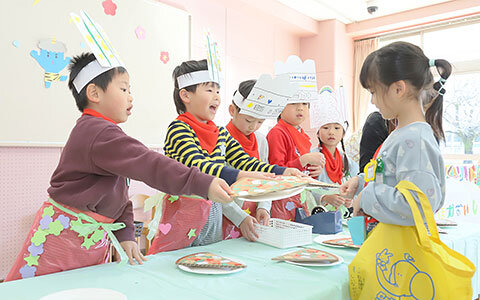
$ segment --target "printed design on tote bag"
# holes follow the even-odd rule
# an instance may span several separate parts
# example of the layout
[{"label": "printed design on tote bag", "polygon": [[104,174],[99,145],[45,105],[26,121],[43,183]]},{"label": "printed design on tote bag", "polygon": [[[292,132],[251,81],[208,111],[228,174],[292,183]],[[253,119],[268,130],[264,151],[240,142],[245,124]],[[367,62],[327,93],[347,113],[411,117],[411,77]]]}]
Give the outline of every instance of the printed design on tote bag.
[{"label": "printed design on tote bag", "polygon": [[[420,271],[414,264],[415,260],[410,254],[404,252],[404,259],[396,261],[396,262],[389,266],[391,258],[394,254],[389,252],[387,247],[380,252],[376,254],[376,273],[378,282],[384,290],[376,294],[376,299],[386,299],[399,300],[408,298],[418,300],[433,300],[435,296],[435,289],[433,281],[430,275],[425,272]],[[409,294],[405,294],[405,290],[404,286],[398,284],[398,282],[405,282],[409,282],[408,290]]]}]

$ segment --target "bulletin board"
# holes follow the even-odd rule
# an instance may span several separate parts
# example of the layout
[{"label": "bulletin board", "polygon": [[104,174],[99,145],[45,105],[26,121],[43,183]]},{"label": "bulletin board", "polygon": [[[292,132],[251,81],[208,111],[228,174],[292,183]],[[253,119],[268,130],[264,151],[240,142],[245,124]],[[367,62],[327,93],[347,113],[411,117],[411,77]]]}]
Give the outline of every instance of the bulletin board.
[{"label": "bulletin board", "polygon": [[[191,24],[189,14],[182,10],[151,0],[23,0],[21,1],[5,1],[0,8],[0,65],[2,69],[0,73],[0,146],[63,146],[67,140],[70,132],[80,115],[68,86],[68,65],[58,72],[58,79],[49,83],[48,88],[44,78],[47,67],[51,71],[52,66],[48,65],[44,67],[31,55],[32,49],[37,53],[41,52],[41,47],[47,47],[39,41],[54,39],[56,45],[65,44],[64,57],[71,57],[90,50],[68,15],[72,12],[79,14],[82,9],[102,26],[125,64],[130,76],[131,90],[133,97],[133,106],[132,113],[127,122],[120,125],[125,132],[151,147],[162,147],[168,125],[177,116],[172,95],[173,91],[172,70],[181,62],[189,59],[191,46]],[[61,62],[55,61],[55,66],[62,66]]]}]

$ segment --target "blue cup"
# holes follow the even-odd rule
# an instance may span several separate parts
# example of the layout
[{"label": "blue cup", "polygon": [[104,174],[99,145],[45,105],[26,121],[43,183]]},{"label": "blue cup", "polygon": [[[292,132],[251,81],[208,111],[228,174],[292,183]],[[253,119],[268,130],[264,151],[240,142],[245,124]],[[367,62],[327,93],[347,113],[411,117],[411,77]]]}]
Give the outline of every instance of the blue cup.
[{"label": "blue cup", "polygon": [[366,238],[366,228],[365,217],[363,216],[355,216],[348,220],[347,223],[352,239],[353,244],[356,245],[362,245]]}]

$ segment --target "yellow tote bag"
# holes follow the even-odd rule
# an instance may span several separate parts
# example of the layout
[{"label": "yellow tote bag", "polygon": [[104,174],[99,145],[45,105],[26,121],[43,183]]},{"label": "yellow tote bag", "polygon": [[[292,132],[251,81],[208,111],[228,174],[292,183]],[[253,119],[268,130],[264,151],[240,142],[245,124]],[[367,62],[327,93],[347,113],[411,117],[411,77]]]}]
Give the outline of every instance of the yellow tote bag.
[{"label": "yellow tote bag", "polygon": [[[475,272],[475,266],[464,256],[449,248],[440,240],[429,201],[420,189],[412,183],[407,181],[400,181],[396,187],[404,196],[410,205],[416,226],[403,226],[379,223],[372,231],[349,266],[349,286],[351,299],[372,300],[407,300],[472,300],[472,278]],[[411,191],[417,192],[430,232],[429,236],[417,204],[411,195]]]}]

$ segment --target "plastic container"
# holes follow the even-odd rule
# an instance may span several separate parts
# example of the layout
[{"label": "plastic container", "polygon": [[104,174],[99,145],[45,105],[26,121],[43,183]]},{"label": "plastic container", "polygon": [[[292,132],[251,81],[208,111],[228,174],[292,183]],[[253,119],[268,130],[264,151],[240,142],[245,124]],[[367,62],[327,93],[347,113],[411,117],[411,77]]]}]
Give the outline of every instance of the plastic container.
[{"label": "plastic container", "polygon": [[306,245],[312,243],[312,230],[313,226],[298,223],[280,219],[272,218],[269,222],[269,226],[266,226],[258,224],[254,224],[256,232],[258,233],[259,237],[256,241],[280,248],[285,248]]}]

